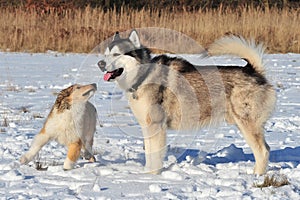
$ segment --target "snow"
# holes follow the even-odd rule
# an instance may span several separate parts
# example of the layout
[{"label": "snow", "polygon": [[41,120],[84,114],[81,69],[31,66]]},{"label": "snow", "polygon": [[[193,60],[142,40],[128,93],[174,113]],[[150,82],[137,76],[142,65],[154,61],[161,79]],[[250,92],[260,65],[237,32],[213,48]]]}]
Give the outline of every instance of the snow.
[{"label": "snow", "polygon": [[[143,173],[143,167],[145,162],[141,130],[130,110],[124,94],[113,83],[103,82],[103,73],[97,68],[96,64],[102,57],[101,55],[85,54],[62,54],[53,52],[42,54],[14,53],[0,53],[0,133],[0,199],[7,199],[116,199],[300,199],[300,95],[300,54],[270,54],[265,57],[268,78],[276,88],[278,99],[276,109],[271,119],[265,125],[266,139],[271,148],[270,160],[268,174],[288,178],[290,185],[279,187],[256,188],[253,184],[263,182],[264,176],[253,175],[254,158],[250,149],[236,127],[224,124],[220,127],[203,129],[193,133],[183,133],[171,130],[168,135],[168,152],[164,163],[165,168],[161,175],[154,175]],[[40,130],[55,100],[57,92],[74,83],[97,83],[99,89],[91,100],[97,108],[98,114],[98,122],[94,145],[94,151],[97,162],[92,163],[79,159],[75,169],[70,171],[63,171],[62,165],[66,155],[66,149],[55,142],[51,142],[42,148],[36,161],[26,165],[20,165],[19,158],[28,149],[33,138]],[[199,55],[181,55],[193,63],[198,64],[225,63],[241,63],[238,59],[227,57],[201,60]],[[36,169],[37,160],[40,164],[41,170]]]}]

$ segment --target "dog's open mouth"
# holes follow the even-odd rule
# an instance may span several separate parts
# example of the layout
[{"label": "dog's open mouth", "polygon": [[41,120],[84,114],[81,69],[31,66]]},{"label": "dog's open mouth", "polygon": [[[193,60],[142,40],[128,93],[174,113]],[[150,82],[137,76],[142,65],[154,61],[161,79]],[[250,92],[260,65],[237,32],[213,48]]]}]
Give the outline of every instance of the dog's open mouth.
[{"label": "dog's open mouth", "polygon": [[124,69],[123,68],[119,68],[113,71],[107,72],[106,73],[104,76],[104,80],[106,81],[109,81],[114,79],[121,75],[123,73]]}]

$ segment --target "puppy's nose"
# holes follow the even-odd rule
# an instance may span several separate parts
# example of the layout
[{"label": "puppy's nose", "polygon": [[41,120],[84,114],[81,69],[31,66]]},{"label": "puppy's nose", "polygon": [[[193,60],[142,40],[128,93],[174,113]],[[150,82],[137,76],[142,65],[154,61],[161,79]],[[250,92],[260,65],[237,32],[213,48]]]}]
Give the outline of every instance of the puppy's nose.
[{"label": "puppy's nose", "polygon": [[102,72],[106,71],[105,69],[106,65],[106,62],[104,60],[100,60],[97,64],[98,64],[98,66]]},{"label": "puppy's nose", "polygon": [[96,91],[97,89],[97,85],[98,84],[94,83],[92,85],[95,89]]}]

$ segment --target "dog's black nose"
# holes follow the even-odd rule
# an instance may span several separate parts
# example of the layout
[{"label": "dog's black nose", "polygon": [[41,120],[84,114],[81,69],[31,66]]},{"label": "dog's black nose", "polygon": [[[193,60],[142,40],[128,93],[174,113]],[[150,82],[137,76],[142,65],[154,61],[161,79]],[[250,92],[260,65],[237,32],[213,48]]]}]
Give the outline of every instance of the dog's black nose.
[{"label": "dog's black nose", "polygon": [[94,83],[92,85],[97,91],[97,85],[98,84]]},{"label": "dog's black nose", "polygon": [[106,71],[105,69],[106,65],[106,62],[104,60],[100,60],[97,64],[98,64],[98,66],[102,72]]}]

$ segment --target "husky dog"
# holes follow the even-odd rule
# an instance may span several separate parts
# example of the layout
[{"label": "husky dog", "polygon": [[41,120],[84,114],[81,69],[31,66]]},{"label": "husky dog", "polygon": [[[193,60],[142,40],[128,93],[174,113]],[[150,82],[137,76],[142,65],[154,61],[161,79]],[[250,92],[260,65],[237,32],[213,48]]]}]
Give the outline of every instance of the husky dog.
[{"label": "husky dog", "polygon": [[276,100],[274,88],[268,82],[264,75],[264,66],[262,59],[264,49],[262,45],[257,45],[242,38],[234,35],[226,36],[214,42],[208,49],[208,55],[232,55],[240,57],[246,61],[246,66],[195,66],[181,58],[161,55],[151,58],[150,50],[141,44],[137,33],[134,29],[127,38],[120,38],[119,33],[115,34],[113,40],[108,46],[105,52],[105,59],[98,62],[98,66],[105,74],[104,81],[114,81],[126,92],[130,107],[142,128],[144,138],[146,165],[148,172],[156,174],[161,172],[166,149],[166,129],[185,130],[194,130],[208,125],[215,124],[225,119],[228,123],[237,125],[253,152],[256,161],[254,173],[260,175],[265,173],[269,157],[269,147],[264,138],[263,126],[273,110]]},{"label": "husky dog", "polygon": [[96,128],[96,108],[88,101],[97,89],[96,84],[84,85],[75,84],[61,91],[58,95],[54,105],[51,110],[43,127],[39,133],[35,137],[28,152],[21,157],[20,163],[25,164],[32,160],[41,148],[50,140],[55,140],[68,147],[68,153],[63,166],[65,170],[73,169],[75,163],[80,156],[81,148],[84,148],[84,158],[88,159],[90,162],[94,162],[95,158],[92,154],[92,149],[94,133]]}]

